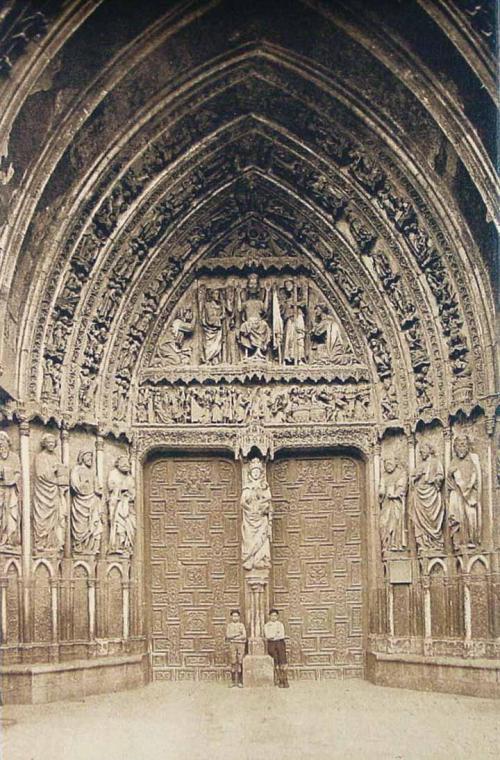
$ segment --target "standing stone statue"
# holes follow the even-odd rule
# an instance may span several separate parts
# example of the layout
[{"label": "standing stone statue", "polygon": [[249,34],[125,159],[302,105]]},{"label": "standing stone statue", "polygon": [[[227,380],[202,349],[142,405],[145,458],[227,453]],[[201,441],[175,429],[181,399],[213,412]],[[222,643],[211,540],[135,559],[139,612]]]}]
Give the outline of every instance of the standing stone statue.
[{"label": "standing stone statue", "polygon": [[258,458],[251,460],[248,466],[248,476],[246,485],[242,490],[241,504],[243,512],[242,533],[242,558],[243,566],[247,571],[269,568],[271,564],[272,508],[271,495],[263,464]]},{"label": "standing stone statue", "polygon": [[306,304],[297,285],[293,280],[287,279],[280,294],[281,310],[284,328],[283,357],[285,364],[297,364],[304,363],[306,358],[305,353],[305,337],[306,333],[305,324],[305,318]]},{"label": "standing stone statue", "polygon": [[108,499],[110,522],[109,553],[126,554],[130,555],[133,553],[136,529],[135,496],[135,484],[134,479],[130,473],[130,464],[127,456],[122,455],[117,458],[114,468],[110,471],[107,484],[109,495]]},{"label": "standing stone statue", "polygon": [[101,518],[101,500],[102,492],[95,473],[93,452],[86,450],[81,450],[78,455],[77,464],[72,468],[70,480],[72,497],[71,530],[73,550],[76,553],[94,555],[99,553],[101,537],[103,528]]},{"label": "standing stone statue", "polygon": [[267,290],[260,287],[257,273],[253,273],[248,276],[247,287],[238,296],[238,304],[237,308],[242,322],[238,332],[238,341],[242,347],[246,358],[253,358],[259,360],[265,360],[271,337],[271,330],[266,320],[269,307],[269,294]]},{"label": "standing stone statue", "polygon": [[379,498],[381,507],[380,520],[380,529],[381,541],[383,550],[401,551],[407,546],[405,522],[406,512],[406,497],[408,485],[408,479],[406,470],[395,462],[393,458],[386,458],[384,462],[384,472],[381,478],[379,489]]},{"label": "standing stone statue", "polygon": [[209,288],[203,291],[204,298],[200,308],[200,318],[203,338],[202,349],[202,359],[204,364],[218,364],[222,362],[223,358],[223,346],[225,311],[225,307],[222,299],[220,290]]},{"label": "standing stone statue", "polygon": [[21,476],[21,466],[18,454],[12,451],[10,438],[4,431],[0,431],[0,547],[15,547],[20,545],[20,510],[19,487]]},{"label": "standing stone statue", "polygon": [[413,506],[411,515],[415,531],[416,542],[419,549],[443,549],[443,541],[444,504],[441,493],[444,477],[443,465],[436,455],[434,447],[425,441],[420,444],[420,454],[421,460],[412,477],[413,489]]},{"label": "standing stone statue", "polygon": [[67,494],[69,486],[68,468],[62,465],[56,452],[57,444],[55,436],[49,433],[42,436],[40,444],[41,448],[40,452],[36,455],[34,465],[33,524],[34,548],[39,551],[50,550],[62,550],[65,542],[67,511]]},{"label": "standing stone statue", "polygon": [[472,548],[481,544],[481,526],[482,516],[481,493],[481,469],[478,455],[472,452],[469,439],[466,435],[457,435],[454,442],[453,449],[455,455],[452,460],[448,471],[447,484],[449,492],[449,521],[454,548],[467,547]]}]

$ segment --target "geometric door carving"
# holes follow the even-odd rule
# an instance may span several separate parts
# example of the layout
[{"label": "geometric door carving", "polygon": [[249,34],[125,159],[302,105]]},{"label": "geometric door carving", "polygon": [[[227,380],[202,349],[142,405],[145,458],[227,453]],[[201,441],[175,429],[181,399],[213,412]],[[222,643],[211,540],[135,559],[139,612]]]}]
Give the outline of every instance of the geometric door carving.
[{"label": "geometric door carving", "polygon": [[318,457],[309,456],[280,459],[268,465],[274,507],[272,552],[273,556],[273,603],[280,611],[289,638],[288,647],[289,668],[295,678],[306,680],[324,678],[363,677],[363,629],[360,521],[364,488],[362,464],[353,458],[338,455]]},{"label": "geometric door carving", "polygon": [[229,610],[242,604],[242,573],[240,567],[240,464],[220,456],[203,458],[175,456],[166,456],[151,465],[148,481],[150,575],[149,579],[153,678],[157,680],[210,680],[227,678],[227,646],[224,639]]}]

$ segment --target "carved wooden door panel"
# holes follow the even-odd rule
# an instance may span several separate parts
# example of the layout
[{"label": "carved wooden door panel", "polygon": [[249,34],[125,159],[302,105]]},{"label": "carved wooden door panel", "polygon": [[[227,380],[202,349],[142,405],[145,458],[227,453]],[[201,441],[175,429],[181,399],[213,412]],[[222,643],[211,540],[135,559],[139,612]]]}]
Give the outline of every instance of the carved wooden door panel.
[{"label": "carved wooden door panel", "polygon": [[179,457],[165,457],[151,465],[148,481],[150,525],[150,569],[152,663],[154,680],[184,680],[225,678],[227,674],[227,657],[224,639],[228,613],[230,607],[240,607],[242,602],[242,577],[240,566],[239,465],[222,457],[202,459]]},{"label": "carved wooden door panel", "polygon": [[297,679],[363,677],[361,550],[360,522],[363,487],[361,462],[341,455],[332,457],[310,457],[285,459],[272,464],[270,468],[270,482],[275,512],[273,523],[273,600],[284,622],[287,635],[290,669]]}]

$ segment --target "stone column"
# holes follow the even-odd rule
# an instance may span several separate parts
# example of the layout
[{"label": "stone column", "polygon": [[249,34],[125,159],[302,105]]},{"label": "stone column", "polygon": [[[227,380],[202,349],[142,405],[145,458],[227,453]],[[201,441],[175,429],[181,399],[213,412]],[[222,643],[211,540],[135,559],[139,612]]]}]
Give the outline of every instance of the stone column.
[{"label": "stone column", "polygon": [[0,578],[0,643],[3,645],[7,643],[7,600],[8,576]]},{"label": "stone column", "polygon": [[265,615],[266,615],[265,604],[269,582],[269,574],[267,570],[255,571],[255,570],[248,574],[246,578],[247,592],[246,597],[247,617],[249,629],[247,633],[249,638],[249,654],[254,655],[262,655],[266,654],[266,649],[264,633]]},{"label": "stone column", "polygon": [[432,655],[432,628],[431,607],[430,584],[430,579],[429,575],[422,575],[421,579],[423,594],[424,629],[424,641],[423,643],[425,655]]},{"label": "stone column", "polygon": [[89,638],[91,642],[95,641],[96,635],[96,582],[95,578],[91,578],[88,582],[88,592],[89,614]]},{"label": "stone column", "polygon": [[[60,633],[62,640],[71,640],[73,637],[73,626],[72,579],[71,536],[71,496],[69,487],[66,496],[66,514],[65,539],[63,557],[61,564],[62,577],[60,601],[61,609]],[[69,430],[66,423],[64,421],[61,427],[61,462],[70,472]]]},{"label": "stone column", "polygon": [[22,568],[23,590],[23,639],[25,643],[31,641],[31,608],[32,566],[31,556],[32,552],[31,523],[31,498],[30,475],[30,429],[28,421],[20,421],[20,454],[22,485]]},{"label": "stone column", "polygon": [[101,511],[103,518],[103,531],[101,537],[100,549],[96,559],[96,584],[95,588],[96,598],[96,637],[99,639],[106,638],[108,634],[107,629],[107,612],[106,608],[107,598],[107,565],[106,554],[108,546],[108,532],[107,507],[105,503],[104,484],[104,438],[102,434],[98,433],[96,439],[95,448],[96,454],[95,459],[97,482],[102,492]]},{"label": "stone column", "polygon": [[130,592],[131,586],[130,581],[126,580],[122,582],[122,592],[123,614],[123,622],[122,635],[124,640],[128,640],[130,633]]},{"label": "stone column", "polygon": [[495,519],[496,515],[494,514],[495,506],[495,486],[494,481],[496,469],[494,465],[493,439],[495,432],[495,428],[496,422],[495,415],[491,415],[486,418],[485,426],[487,435],[487,503],[488,525],[488,535],[485,535],[484,526],[485,521],[483,518],[483,525],[482,546],[494,548],[497,544],[497,535],[500,529],[500,519]]}]

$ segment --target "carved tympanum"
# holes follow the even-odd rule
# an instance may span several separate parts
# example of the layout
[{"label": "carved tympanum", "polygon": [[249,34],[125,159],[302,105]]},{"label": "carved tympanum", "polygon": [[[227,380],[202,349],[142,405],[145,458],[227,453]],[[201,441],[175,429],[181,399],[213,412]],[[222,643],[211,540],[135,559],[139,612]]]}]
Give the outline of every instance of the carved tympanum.
[{"label": "carved tympanum", "polygon": [[252,271],[246,278],[229,274],[225,276],[200,277],[186,293],[179,307],[165,327],[157,343],[154,366],[184,365],[191,366],[238,365],[243,362],[287,366],[338,364],[350,364],[354,362],[351,346],[339,322],[317,288],[304,276],[260,276]]}]

